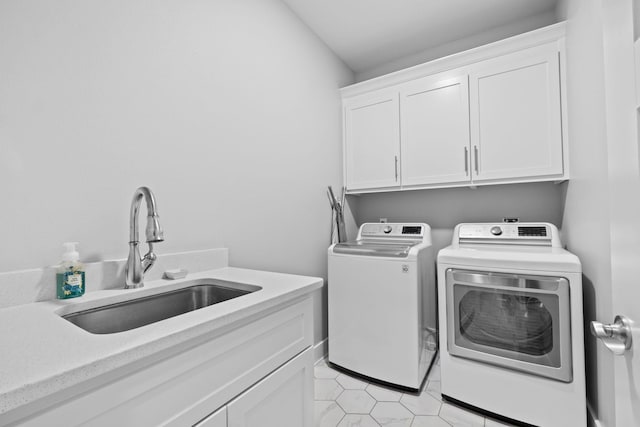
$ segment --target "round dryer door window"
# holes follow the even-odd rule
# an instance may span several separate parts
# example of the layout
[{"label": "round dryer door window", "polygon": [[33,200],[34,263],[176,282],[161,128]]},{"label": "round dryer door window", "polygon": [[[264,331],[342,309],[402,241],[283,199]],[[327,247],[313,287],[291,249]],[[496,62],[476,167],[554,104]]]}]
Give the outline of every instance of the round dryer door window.
[{"label": "round dryer door window", "polygon": [[[472,343],[482,346],[502,349],[533,356],[552,355],[554,347],[554,340],[553,327],[554,323],[552,311],[557,307],[557,296],[552,296],[551,304],[546,304],[543,300],[548,298],[527,295],[526,293],[494,290],[479,290],[469,289],[463,294],[458,305],[460,329],[460,335]],[[559,358],[551,365],[558,367],[560,363]]]}]

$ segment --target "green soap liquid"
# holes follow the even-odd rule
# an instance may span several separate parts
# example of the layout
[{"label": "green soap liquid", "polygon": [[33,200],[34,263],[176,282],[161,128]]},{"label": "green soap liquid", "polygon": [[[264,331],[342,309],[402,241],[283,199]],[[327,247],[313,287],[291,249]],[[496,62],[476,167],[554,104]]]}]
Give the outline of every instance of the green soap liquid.
[{"label": "green soap liquid", "polygon": [[78,297],[84,295],[85,291],[85,271],[64,271],[66,272],[56,274],[57,290],[57,299],[64,299]]}]

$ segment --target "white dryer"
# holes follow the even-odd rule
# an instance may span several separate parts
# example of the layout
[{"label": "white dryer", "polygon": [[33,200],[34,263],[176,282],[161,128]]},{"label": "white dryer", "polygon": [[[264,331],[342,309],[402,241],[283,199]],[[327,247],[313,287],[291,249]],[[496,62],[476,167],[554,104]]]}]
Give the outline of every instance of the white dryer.
[{"label": "white dryer", "polygon": [[437,352],[437,301],[434,252],[431,245],[430,227],[423,223],[365,223],[360,227],[357,240],[333,245],[328,249],[328,359],[330,363],[378,381],[415,390],[420,388]]},{"label": "white dryer", "polygon": [[586,427],[586,402],[581,267],[577,257],[562,248],[557,228],[549,223],[480,223],[456,225],[451,245],[438,253],[438,280],[441,362],[441,391],[444,399],[472,407],[520,422],[547,427]]}]

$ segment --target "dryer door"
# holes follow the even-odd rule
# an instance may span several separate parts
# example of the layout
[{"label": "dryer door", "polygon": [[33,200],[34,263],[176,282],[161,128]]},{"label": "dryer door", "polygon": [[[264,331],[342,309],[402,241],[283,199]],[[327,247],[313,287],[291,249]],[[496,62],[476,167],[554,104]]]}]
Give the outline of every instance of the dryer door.
[{"label": "dryer door", "polygon": [[572,382],[569,282],[566,278],[449,269],[446,273],[448,350],[450,354],[568,382]]}]

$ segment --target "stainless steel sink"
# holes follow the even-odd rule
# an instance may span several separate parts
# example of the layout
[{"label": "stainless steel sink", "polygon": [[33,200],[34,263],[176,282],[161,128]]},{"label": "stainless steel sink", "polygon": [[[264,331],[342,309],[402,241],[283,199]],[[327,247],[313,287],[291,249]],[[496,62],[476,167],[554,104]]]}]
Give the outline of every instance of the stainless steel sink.
[{"label": "stainless steel sink", "polygon": [[130,330],[231,299],[260,290],[259,286],[209,279],[196,280],[191,286],[177,290],[91,309],[62,316],[66,320],[91,333],[98,334],[110,334]]}]

